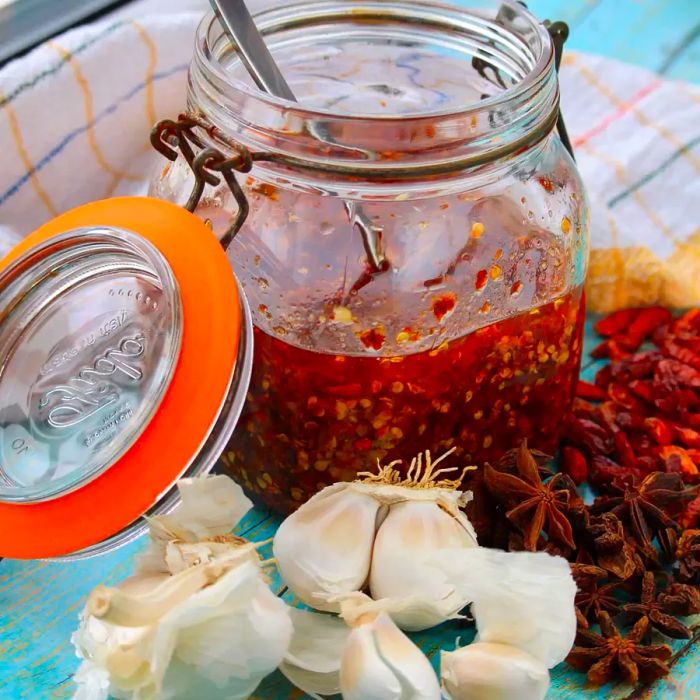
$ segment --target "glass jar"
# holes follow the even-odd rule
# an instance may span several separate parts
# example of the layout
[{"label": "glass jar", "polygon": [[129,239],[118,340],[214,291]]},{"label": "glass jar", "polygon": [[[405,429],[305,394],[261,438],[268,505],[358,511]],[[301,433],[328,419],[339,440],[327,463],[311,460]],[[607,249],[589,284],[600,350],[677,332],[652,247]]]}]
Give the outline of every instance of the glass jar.
[{"label": "glass jar", "polygon": [[225,182],[207,184],[195,210],[221,236],[246,214],[239,207],[247,199],[250,209],[227,254],[253,310],[255,351],[252,381],[238,429],[222,457],[222,467],[256,497],[278,511],[289,511],[322,487],[394,459],[408,460],[425,448],[439,454],[454,447],[460,464],[484,464],[528,438],[531,446],[550,453],[556,449],[562,419],[572,401],[580,363],[588,241],[587,204],[580,177],[557,132],[559,94],[553,43],[546,28],[516,2],[476,2],[467,8],[414,0],[359,2],[324,0],[291,5],[257,14],[256,21],[299,102],[294,103],[263,94],[254,87],[213,15],[200,24],[189,79],[188,106],[194,152],[178,158],[153,181],[151,194],[183,203],[192,188],[191,158],[202,148],[214,147],[248,173],[237,174],[237,198]]}]

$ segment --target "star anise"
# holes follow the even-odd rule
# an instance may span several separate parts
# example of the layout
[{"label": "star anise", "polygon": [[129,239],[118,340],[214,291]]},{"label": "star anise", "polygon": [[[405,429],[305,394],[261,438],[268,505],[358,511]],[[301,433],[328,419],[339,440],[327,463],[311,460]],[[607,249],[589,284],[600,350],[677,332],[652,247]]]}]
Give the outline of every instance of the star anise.
[{"label": "star anise", "polygon": [[682,582],[689,584],[700,585],[700,530],[685,530],[677,543],[676,556],[679,563],[678,579]]},{"label": "star anise", "polygon": [[535,551],[540,533],[544,530],[552,542],[574,549],[573,533],[571,524],[565,514],[572,500],[572,488],[575,499],[577,496],[574,485],[567,480],[563,474],[556,474],[547,481],[543,482],[536,462],[524,442],[520,448],[518,456],[518,469],[521,477],[498,471],[487,464],[484,469],[485,484],[491,493],[511,508],[505,515],[524,533],[524,547],[530,551]]},{"label": "star anise", "polygon": [[653,572],[647,572],[643,578],[641,598],[639,603],[629,603],[622,606],[625,612],[637,618],[646,616],[652,626],[670,638],[688,639],[692,636],[690,630],[674,616],[673,610],[675,604],[683,605],[683,596],[675,596],[664,597],[663,592],[657,594],[655,580]]},{"label": "star anise", "polygon": [[692,615],[700,613],[700,590],[697,586],[679,583],[670,583],[659,596],[659,600],[664,604],[671,614],[685,616]]},{"label": "star anise", "polygon": [[679,513],[685,504],[695,496],[697,489],[685,487],[680,474],[655,472],[646,477],[638,486],[616,481],[609,486],[609,490],[616,495],[599,500],[590,507],[590,512],[594,515],[609,512],[617,516],[625,523],[629,525],[630,532],[639,546],[641,553],[652,561],[658,562],[658,553],[652,544],[655,534],[665,528],[678,529],[678,525],[669,514]]},{"label": "star anise", "polygon": [[618,517],[612,513],[605,513],[600,516],[591,518],[587,530],[588,535],[593,539],[592,548],[597,556],[598,565],[612,573],[621,580],[627,580],[634,574],[644,571],[644,565],[636,551],[634,546],[625,535],[624,529]]},{"label": "star anise", "polygon": [[620,604],[613,593],[622,586],[622,581],[601,584],[602,580],[607,578],[609,572],[597,566],[581,564],[571,564],[572,573],[578,589],[575,599],[575,605],[585,618],[596,621],[603,610],[614,616],[620,611]]},{"label": "star anise", "polygon": [[642,643],[649,628],[649,619],[643,616],[623,639],[607,612],[602,612],[599,619],[602,634],[598,634],[582,628],[577,631],[576,644],[567,657],[567,662],[578,671],[586,671],[588,679],[593,685],[601,685],[611,680],[617,670],[628,683],[635,684],[640,678],[647,683],[669,674],[669,666],[664,662],[672,656],[672,649],[667,645],[647,645]]},{"label": "star anise", "polygon": [[[504,453],[500,459],[494,465],[497,470],[514,474],[523,470],[523,457],[521,448],[513,448]],[[552,456],[535,449],[529,450],[528,451],[536,463],[541,477],[545,479],[553,475],[554,472],[547,466],[552,460]],[[527,440],[523,442],[527,446]]]}]

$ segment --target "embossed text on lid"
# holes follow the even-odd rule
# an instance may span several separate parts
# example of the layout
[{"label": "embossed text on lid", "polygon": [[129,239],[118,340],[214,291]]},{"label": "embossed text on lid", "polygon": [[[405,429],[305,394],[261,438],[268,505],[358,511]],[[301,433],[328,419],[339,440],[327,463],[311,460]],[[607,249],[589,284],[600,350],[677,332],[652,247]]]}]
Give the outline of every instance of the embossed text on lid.
[{"label": "embossed text on lid", "polygon": [[78,487],[101,473],[123,455],[143,431],[165,393],[177,363],[182,330],[182,313],[177,285],[164,258],[151,244],[130,231],[103,227],[69,231],[29,251],[0,274],[0,500],[26,503],[56,497]]}]

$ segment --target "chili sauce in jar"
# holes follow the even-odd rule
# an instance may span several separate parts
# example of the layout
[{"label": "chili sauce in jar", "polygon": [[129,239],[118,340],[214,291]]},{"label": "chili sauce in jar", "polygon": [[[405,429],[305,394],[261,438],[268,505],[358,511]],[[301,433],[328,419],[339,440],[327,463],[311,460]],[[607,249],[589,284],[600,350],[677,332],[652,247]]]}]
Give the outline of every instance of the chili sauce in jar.
[{"label": "chili sauce in jar", "polygon": [[[409,0],[358,4],[349,13],[345,2],[306,2],[255,16],[299,103],[266,96],[255,88],[213,16],[202,21],[190,73],[188,106],[197,116],[198,146],[251,155],[252,170],[235,175],[250,209],[227,254],[252,309],[254,326],[253,374],[240,422],[219,463],[255,497],[279,512],[288,512],[326,485],[395,459],[409,460],[425,448],[439,454],[454,447],[460,464],[482,465],[527,439],[532,447],[551,452],[558,442],[562,418],[572,401],[580,363],[588,241],[588,210],[580,177],[556,130],[559,97],[553,45],[546,28],[517,3],[484,2],[469,8]],[[239,209],[236,198],[222,178],[218,185],[207,184],[195,212],[222,237]],[[182,156],[153,182],[152,194],[177,201],[186,199],[193,184],[189,163]]]}]

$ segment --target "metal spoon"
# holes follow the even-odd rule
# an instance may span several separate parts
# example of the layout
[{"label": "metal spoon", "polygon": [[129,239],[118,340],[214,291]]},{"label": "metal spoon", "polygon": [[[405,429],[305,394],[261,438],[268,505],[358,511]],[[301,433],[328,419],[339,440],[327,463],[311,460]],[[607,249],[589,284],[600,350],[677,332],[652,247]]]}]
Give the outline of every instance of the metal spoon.
[{"label": "metal spoon", "polygon": [[[209,0],[212,6],[230,40],[236,45],[242,61],[251,77],[258,87],[269,94],[296,102],[295,97],[274,60],[252,18],[244,0]],[[387,264],[386,259],[382,250],[382,227],[374,225],[359,204],[345,200],[344,206],[352,224],[360,232],[368,262],[373,272],[385,271]]]}]

